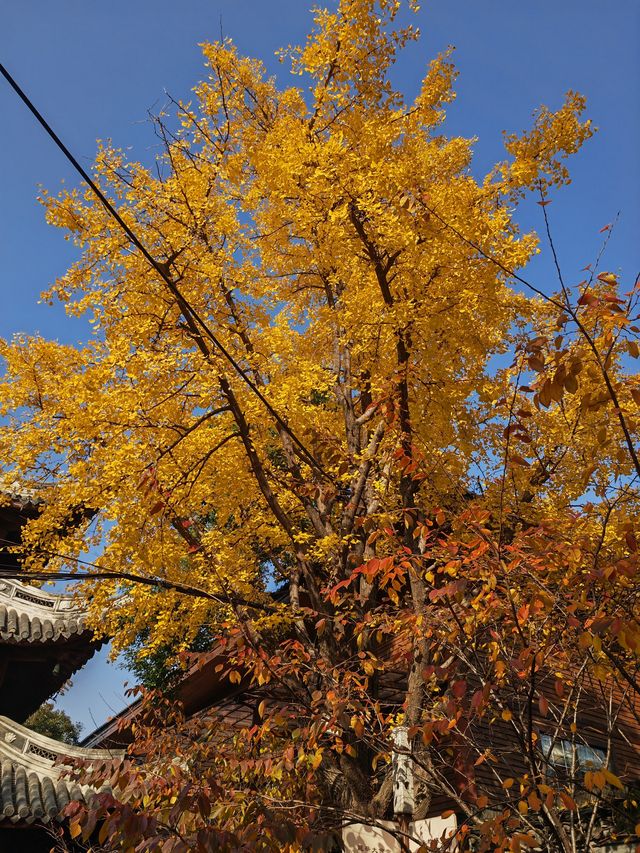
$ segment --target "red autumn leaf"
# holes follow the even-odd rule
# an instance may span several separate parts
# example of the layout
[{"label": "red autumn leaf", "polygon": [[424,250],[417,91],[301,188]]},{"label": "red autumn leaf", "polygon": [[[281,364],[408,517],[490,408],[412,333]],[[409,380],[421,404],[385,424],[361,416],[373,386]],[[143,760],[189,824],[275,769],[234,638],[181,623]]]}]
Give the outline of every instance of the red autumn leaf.
[{"label": "red autumn leaf", "polygon": [[579,298],[577,301],[578,305],[584,306],[586,305],[590,305],[597,301],[597,297],[593,296],[595,295],[589,291],[585,291]]},{"label": "red autumn leaf", "polygon": [[478,689],[474,694],[471,701],[471,709],[477,710],[484,701],[484,696],[482,691]]},{"label": "red autumn leaf", "polygon": [[467,681],[462,680],[454,682],[452,690],[453,695],[457,698],[461,698],[465,695],[467,688]]}]

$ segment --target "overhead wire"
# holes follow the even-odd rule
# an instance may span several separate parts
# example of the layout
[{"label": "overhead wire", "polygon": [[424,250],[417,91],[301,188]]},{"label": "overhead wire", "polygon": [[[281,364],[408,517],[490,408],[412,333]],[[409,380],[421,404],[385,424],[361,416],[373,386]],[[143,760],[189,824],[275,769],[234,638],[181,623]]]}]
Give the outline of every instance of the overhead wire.
[{"label": "overhead wire", "polygon": [[[310,452],[260,390],[191,304],[186,299],[168,272],[169,263],[157,261],[133,230],[125,221],[120,214],[46,120],[29,97],[19,85],[4,65],[0,64],[0,72],[18,96],[26,106],[76,171],[88,185],[110,215],[114,219],[130,240],[165,283],[176,300],[195,339],[203,333],[233,368],[238,375],[265,407],[281,429],[287,433],[298,448],[309,465],[327,479],[331,479],[322,466]],[[209,353],[203,342],[198,346],[207,358]]]}]

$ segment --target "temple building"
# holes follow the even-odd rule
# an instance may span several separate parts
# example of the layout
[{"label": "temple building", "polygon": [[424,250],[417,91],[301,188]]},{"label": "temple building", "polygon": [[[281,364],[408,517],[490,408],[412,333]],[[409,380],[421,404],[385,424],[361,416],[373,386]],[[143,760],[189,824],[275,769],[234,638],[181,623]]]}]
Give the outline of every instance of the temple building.
[{"label": "temple building", "polygon": [[16,555],[10,550],[20,542],[20,531],[26,521],[37,513],[37,503],[30,497],[11,495],[11,502],[0,508],[0,852],[43,853],[55,847],[55,830],[62,831],[60,812],[72,800],[83,800],[90,796],[90,790],[65,779],[64,766],[59,762],[65,757],[102,761],[113,757],[112,751],[84,749],[59,742],[30,730],[22,724],[29,715],[59,690],[72,675],[88,661],[101,644],[85,625],[85,612],[72,597],[48,592],[6,577],[20,569]]},{"label": "temple building", "polygon": [[101,643],[93,639],[92,632],[84,627],[84,613],[69,596],[53,594],[24,584],[16,580],[2,579],[0,569],[0,714],[22,722],[48,698],[59,691],[68,679],[90,659]]}]

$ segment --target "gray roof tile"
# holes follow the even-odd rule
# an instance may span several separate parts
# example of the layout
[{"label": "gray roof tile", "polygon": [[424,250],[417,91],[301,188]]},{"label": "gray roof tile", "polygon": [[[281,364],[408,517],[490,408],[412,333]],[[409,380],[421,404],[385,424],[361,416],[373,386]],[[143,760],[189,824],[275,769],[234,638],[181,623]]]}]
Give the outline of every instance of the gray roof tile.
[{"label": "gray roof tile", "polygon": [[71,596],[55,594],[29,586],[18,581],[2,578],[0,582],[0,639],[5,642],[48,642],[60,639],[68,639],[72,636],[81,634],[88,630],[85,626],[86,609],[77,603]]},{"label": "gray roof tile", "polygon": [[0,715],[0,827],[4,822],[19,823],[47,822],[59,817],[60,813],[71,800],[87,801],[94,792],[91,788],[79,785],[75,782],[61,778],[65,768],[59,762],[66,757],[103,762],[123,756],[121,751],[86,749],[65,744],[34,732]]}]

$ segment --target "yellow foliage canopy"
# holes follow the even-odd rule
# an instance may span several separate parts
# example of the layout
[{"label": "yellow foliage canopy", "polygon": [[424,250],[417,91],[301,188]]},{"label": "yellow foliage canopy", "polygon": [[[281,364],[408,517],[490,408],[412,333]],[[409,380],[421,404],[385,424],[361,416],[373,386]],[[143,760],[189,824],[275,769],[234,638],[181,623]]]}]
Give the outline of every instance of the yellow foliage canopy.
[{"label": "yellow foliage canopy", "polygon": [[[422,508],[439,505],[470,488],[477,473],[487,489],[503,454],[504,398],[519,367],[491,371],[492,357],[507,353],[526,329],[549,326],[551,310],[514,289],[508,272],[522,268],[536,249],[536,237],[519,233],[511,212],[521,190],[567,179],[561,160],[591,133],[580,118],[584,102],[573,94],[557,115],[542,110],[530,135],[506,143],[514,159],[480,184],[470,175],[471,143],[441,134],[444,105],[452,99],[453,69],[446,54],[432,61],[415,102],[407,105],[386,76],[397,49],[416,34],[389,28],[398,4],[382,3],[379,17],[370,2],[352,0],[333,13],[317,12],[315,31],[303,48],[291,51],[292,71],[311,82],[311,95],[265,78],[260,62],[241,57],[230,42],[204,45],[208,76],[195,90],[195,103],[179,105],[177,130],[157,119],[166,146],[155,173],[108,147],[101,148],[95,164],[96,180],[176,286],[171,291],[88,189],[44,198],[49,222],[69,230],[83,254],[45,297],[66,302],[69,313],[90,315],[95,334],[82,349],[30,337],[3,344],[2,410],[9,418],[0,435],[2,455],[14,474],[42,484],[45,509],[29,535],[45,554],[76,556],[88,542],[107,542],[98,562],[103,568],[184,583],[207,593],[262,598],[269,582],[291,581],[291,572],[319,564],[324,578],[339,578],[365,547],[350,515],[397,520],[403,504],[391,459],[410,424],[412,452],[423,473],[416,499]],[[160,596],[150,587],[104,582],[92,588],[97,626],[126,644],[142,626],[153,626],[151,644],[166,640],[178,624],[175,609],[185,609],[188,625],[227,614],[207,600],[185,602],[177,592]],[[583,421],[567,454],[572,463],[555,462],[555,478],[540,499],[576,497],[590,486],[581,465]],[[570,403],[562,413],[533,418],[531,456],[546,457],[565,444],[573,422]],[[79,504],[100,511],[89,530],[68,528],[60,544],[50,532]],[[351,514],[352,498],[363,466],[369,466],[361,502]],[[242,372],[269,402],[271,413],[238,372]],[[239,369],[208,339],[211,330]],[[406,387],[406,414],[398,397],[399,383]]]}]

